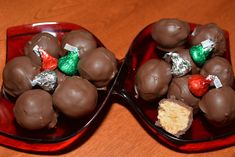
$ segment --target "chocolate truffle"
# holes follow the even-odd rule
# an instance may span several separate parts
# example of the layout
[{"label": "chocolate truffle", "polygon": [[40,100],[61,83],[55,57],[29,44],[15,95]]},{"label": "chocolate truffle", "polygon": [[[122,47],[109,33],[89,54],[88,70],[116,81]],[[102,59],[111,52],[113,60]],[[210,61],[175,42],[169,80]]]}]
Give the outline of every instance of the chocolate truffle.
[{"label": "chocolate truffle", "polygon": [[24,92],[32,88],[32,86],[31,82],[35,75],[36,75],[39,73],[39,69],[33,65],[31,61],[28,57],[24,56],[20,56],[22,57],[16,57],[9,61],[5,66],[3,72],[3,91],[14,97],[18,96]]},{"label": "chocolate truffle", "polygon": [[171,51],[175,50],[179,47],[182,47],[185,42],[190,32],[190,29],[189,24],[183,21],[176,19],[161,19],[153,24],[152,29],[152,37],[157,43],[157,48],[164,51]]},{"label": "chocolate truffle", "polygon": [[53,108],[52,100],[52,96],[48,93],[47,92],[40,89],[36,89],[32,90],[29,90],[20,95],[16,101],[13,111],[14,111],[14,115],[17,122],[20,126],[26,129],[31,130],[36,130],[44,128],[54,128],[57,122],[57,115]]},{"label": "chocolate truffle", "polygon": [[39,33],[34,36],[33,37],[30,41],[28,41],[24,49],[24,54],[30,58],[31,58],[32,62],[38,66],[41,66],[41,61],[42,63],[41,57],[37,55],[36,54],[33,49],[36,45],[37,45],[44,50],[51,56],[55,58],[59,58],[59,53],[60,55],[61,51],[58,39],[52,35],[44,32],[45,33]]},{"label": "chocolate truffle", "polygon": [[[64,49],[65,45],[68,44],[75,47],[79,49],[79,57],[82,58],[83,54],[91,50],[96,48],[97,47],[97,43],[95,39],[92,34],[87,31],[83,29],[78,29],[80,30],[75,30],[70,32],[66,34],[65,35],[62,40],[62,49]],[[65,49],[61,55],[64,56],[67,52]]]},{"label": "chocolate truffle", "polygon": [[224,34],[224,31],[215,24],[211,23],[209,24],[197,26],[191,35],[189,42],[191,46],[202,44],[200,43],[205,40],[210,39],[215,43],[215,46],[213,50],[212,56],[218,56],[216,55],[222,56],[226,50],[226,42]]},{"label": "chocolate truffle", "polygon": [[171,66],[166,62],[164,60],[158,59],[152,59],[141,65],[137,72],[135,80],[135,88],[137,95],[138,96],[147,101],[151,101],[157,98],[159,98],[163,96],[167,93],[168,88],[168,84],[169,84],[172,78],[171,70]]},{"label": "chocolate truffle", "polygon": [[184,134],[190,127],[192,123],[193,119],[193,111],[192,107],[189,106],[178,100],[172,99],[163,99],[159,102],[158,111],[157,121],[155,124],[161,127],[166,131],[172,134],[177,137],[178,137]]},{"label": "chocolate truffle", "polygon": [[220,57],[216,56],[218,57],[214,57],[206,61],[204,65],[201,70],[200,74],[206,77],[209,75],[216,75],[220,80],[223,86],[227,86],[226,85],[233,87],[234,85],[234,75],[231,64],[224,58]]},{"label": "chocolate truffle", "polygon": [[64,81],[60,84],[58,86],[53,94],[53,102],[56,108],[60,111],[67,116],[71,118],[82,118],[88,115],[93,112],[96,106],[97,101],[98,97],[98,94],[95,86],[93,85],[88,81],[87,80],[77,76],[72,76],[74,77],[69,77]]},{"label": "chocolate truffle", "polygon": [[193,109],[194,114],[196,114],[199,108],[198,105],[200,99],[194,96],[189,90],[188,85],[188,81],[189,75],[188,75],[181,77],[177,78],[173,78],[171,83],[169,87],[168,93],[167,94],[167,98],[170,98],[179,100],[192,107]]},{"label": "chocolate truffle", "polygon": [[199,106],[200,108],[203,112],[205,116],[211,124],[217,127],[222,127],[231,123],[235,118],[235,92],[231,87],[227,86],[223,86],[223,87],[217,89],[217,88],[212,89],[205,94],[199,103]]},{"label": "chocolate truffle", "polygon": [[200,68],[196,66],[196,65],[193,61],[190,55],[189,50],[190,49],[185,49],[181,48],[177,50],[177,52],[180,56],[181,57],[184,59],[189,61],[191,65],[192,71],[191,69],[191,74],[196,74],[200,73]]},{"label": "chocolate truffle", "polygon": [[93,50],[92,50],[81,58],[78,64],[78,70],[80,74],[80,76],[88,80],[94,84],[95,86],[99,88],[106,87],[110,81],[114,78],[117,72],[117,62],[114,54],[106,48],[101,47]]}]

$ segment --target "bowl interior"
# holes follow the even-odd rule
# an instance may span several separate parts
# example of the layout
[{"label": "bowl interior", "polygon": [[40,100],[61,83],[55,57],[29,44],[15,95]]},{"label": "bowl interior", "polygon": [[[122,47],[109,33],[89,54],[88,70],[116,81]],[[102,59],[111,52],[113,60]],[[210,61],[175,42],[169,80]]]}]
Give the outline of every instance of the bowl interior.
[{"label": "bowl interior", "polygon": [[[186,133],[186,134],[178,138],[168,133],[161,128],[156,126],[155,123],[157,116],[157,109],[158,101],[154,102],[147,102],[140,98],[136,98],[134,88],[135,76],[138,68],[148,60],[154,58],[162,58],[163,56],[162,52],[158,51],[156,48],[157,43],[153,41],[151,34],[152,24],[150,24],[141,31],[134,40],[127,54],[122,63],[120,63],[120,69],[116,78],[108,87],[107,91],[98,90],[98,103],[94,112],[87,118],[80,120],[72,120],[61,115],[59,116],[57,128],[51,130],[29,131],[23,129],[15,122],[12,110],[14,105],[14,100],[5,98],[3,94],[0,97],[0,135],[12,138],[16,140],[23,141],[46,143],[54,143],[66,140],[85,130],[95,119],[104,107],[107,100],[112,93],[121,95],[127,103],[126,105],[130,108],[135,116],[139,118],[139,119],[151,133],[155,137],[165,138],[173,143],[169,143],[174,147],[180,147],[180,144],[193,143],[197,143],[216,140],[217,139],[221,139],[230,135],[235,135],[235,127],[234,123],[221,129],[218,129],[208,124],[200,112],[195,117],[192,126]],[[7,52],[6,61],[8,61],[15,57],[20,56],[24,54],[24,47],[27,41],[31,39],[33,35],[42,32],[47,32],[57,36],[60,41],[65,33],[77,29],[81,29],[82,27],[74,24],[50,22],[48,23],[40,23],[29,25],[25,25],[9,28],[7,31]],[[202,150],[205,145],[200,146],[190,145],[183,148],[179,148],[185,151]],[[224,56],[231,63],[230,54],[228,33],[225,30],[225,32],[227,43],[227,50]],[[220,144],[215,145],[211,147],[227,145],[223,140]],[[196,25],[190,23],[191,33]],[[95,37],[99,46],[103,46],[103,44]],[[235,136],[229,141],[235,141]],[[38,151],[34,148],[32,148],[33,151]],[[21,146],[14,145],[16,148]],[[166,140],[165,142],[169,144]]]},{"label": "bowl interior", "polygon": [[[119,77],[117,91],[119,91],[120,95],[126,99],[128,103],[132,108],[134,110],[134,114],[137,114],[147,126],[152,134],[158,135],[160,133],[162,136],[175,142],[187,143],[196,142],[208,141],[219,138],[229,136],[227,135],[235,134],[235,122],[229,126],[219,129],[214,127],[207,123],[201,112],[194,116],[194,119],[191,128],[182,136],[178,138],[168,133],[161,128],[155,125],[157,118],[157,108],[159,100],[152,102],[145,101],[139,97],[139,98],[134,97],[136,94],[134,89],[134,85],[136,73],[138,68],[143,64],[150,59],[155,58],[163,58],[164,53],[155,48],[157,44],[152,38],[151,35],[152,28],[152,24],[150,24],[139,33],[133,42],[125,59]],[[226,51],[223,57],[227,59],[231,64],[229,44],[228,34],[225,30],[226,42]],[[198,25],[190,23],[191,32]],[[188,44],[186,44],[186,48],[190,48]]]},{"label": "bowl interior", "polygon": [[[74,136],[80,132],[85,128],[93,121],[100,111],[103,108],[108,96],[110,95],[110,90],[111,86],[109,86],[107,91],[98,90],[98,101],[97,106],[93,113],[84,119],[80,119],[74,120],[67,118],[60,114],[58,118],[58,124],[55,129],[47,130],[48,129],[37,131],[28,131],[22,128],[18,125],[14,119],[13,111],[14,101],[16,101],[9,97],[6,99],[3,93],[0,97],[0,134],[17,139],[38,142],[57,142],[65,140],[70,138]],[[50,33],[55,36],[61,41],[64,34],[72,30],[81,29],[85,29],[78,25],[67,23],[62,23],[51,22],[47,23],[40,23],[29,25],[24,25],[20,26],[12,27],[7,30],[7,50],[6,61],[8,61],[15,57],[24,55],[24,47],[27,41],[28,41],[36,34],[42,32],[46,32]],[[97,41],[98,46],[104,46],[98,39],[94,36]]]}]

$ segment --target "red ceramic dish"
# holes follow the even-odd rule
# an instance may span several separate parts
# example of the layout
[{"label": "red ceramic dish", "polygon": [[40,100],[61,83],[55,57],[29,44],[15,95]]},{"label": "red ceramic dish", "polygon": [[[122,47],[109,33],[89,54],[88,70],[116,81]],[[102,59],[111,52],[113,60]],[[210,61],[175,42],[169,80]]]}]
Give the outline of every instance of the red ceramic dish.
[{"label": "red ceramic dish", "polygon": [[[197,114],[194,118],[193,123],[190,129],[183,136],[178,138],[168,133],[161,128],[155,125],[155,121],[157,120],[157,106],[158,102],[152,103],[145,101],[140,98],[137,99],[133,96],[135,95],[134,86],[134,82],[137,69],[144,63],[148,60],[154,58],[161,58],[163,55],[156,48],[156,44],[151,37],[151,33],[152,23],[140,32],[134,40],[125,58],[118,77],[115,88],[121,97],[126,100],[126,105],[132,112],[146,130],[148,132],[155,138],[160,142],[168,147],[178,151],[185,152],[200,152],[213,150],[218,149],[229,146],[235,144],[235,122],[227,127],[221,128],[215,128],[206,122],[201,113]],[[226,52],[224,55],[225,58],[231,62],[230,56],[229,43],[228,33],[225,31],[227,46]],[[191,31],[192,32],[196,25],[190,23]]]},{"label": "red ceramic dish", "polygon": [[[0,98],[0,143],[1,145],[24,151],[38,153],[58,153],[72,147],[76,147],[82,141],[86,140],[92,132],[91,130],[98,126],[99,121],[108,105],[107,100],[112,96],[117,95],[122,98],[124,104],[134,115],[141,124],[155,139],[168,147],[180,152],[200,152],[218,149],[235,144],[235,126],[231,125],[227,127],[219,129],[215,129],[207,123],[201,114],[198,114],[194,119],[191,129],[183,136],[178,138],[166,132],[162,129],[154,125],[157,115],[157,105],[135,98],[134,86],[134,82],[136,71],[140,65],[152,58],[158,58],[162,55],[155,49],[156,44],[151,37],[151,30],[152,24],[150,24],[140,32],[134,40],[126,56],[120,64],[120,69],[115,79],[109,86],[107,91],[99,91],[99,101],[96,110],[88,118],[81,121],[63,118],[59,119],[58,127],[54,130],[41,132],[30,132],[19,127],[14,120],[12,110],[14,103],[14,101],[7,100],[3,95]],[[31,39],[32,36],[40,32],[49,32],[57,36],[61,41],[61,38],[65,33],[75,29],[81,29],[82,27],[74,24],[50,22],[48,23],[38,23],[30,25],[25,25],[9,28],[7,31],[7,61],[18,56],[23,55],[23,49],[26,42]],[[226,33],[227,45],[227,50],[224,57],[230,61],[230,55],[228,33]],[[190,24],[192,31],[196,24]],[[99,46],[103,45],[96,37]]]},{"label": "red ceramic dish", "polygon": [[[76,141],[85,139],[84,134],[88,132],[91,124],[95,125],[94,122],[97,118],[100,113],[103,109],[110,94],[112,90],[109,86],[107,91],[98,91],[98,102],[97,107],[93,113],[87,118],[82,120],[74,120],[68,119],[64,117],[59,116],[57,128],[49,131],[48,130],[42,131],[28,131],[24,129],[17,125],[14,119],[12,110],[14,105],[14,100],[10,99],[6,99],[2,94],[0,98],[0,144],[6,146],[15,148],[21,150],[35,152],[48,152],[46,153],[62,151]],[[77,29],[81,29],[82,27],[74,24],[64,23],[49,22],[47,23],[38,23],[30,25],[25,25],[13,27],[7,30],[7,55],[6,61],[8,61],[15,57],[20,56],[24,54],[23,50],[25,45],[27,41],[31,39],[33,35],[42,32],[48,32],[58,37],[59,41],[66,32]],[[95,37],[99,47],[104,45]]]}]

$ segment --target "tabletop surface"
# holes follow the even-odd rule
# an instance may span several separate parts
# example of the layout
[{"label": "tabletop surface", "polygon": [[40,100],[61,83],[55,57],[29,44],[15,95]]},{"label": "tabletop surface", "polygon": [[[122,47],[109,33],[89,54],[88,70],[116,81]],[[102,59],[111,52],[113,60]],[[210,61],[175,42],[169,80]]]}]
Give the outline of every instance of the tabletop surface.
[{"label": "tabletop surface", "polygon": [[[232,55],[233,69],[235,69],[235,36],[235,0],[193,0],[189,1],[185,0],[158,0],[154,1],[142,0],[78,0],[44,0],[40,1],[36,0],[0,0],[0,76],[5,63],[6,47],[6,29],[11,26],[40,22],[50,21],[69,22],[81,25],[95,34],[105,45],[109,49],[115,53],[116,57],[120,59],[124,57],[132,41],[140,30],[141,30],[147,25],[162,18],[178,18],[190,22],[204,24],[212,22],[229,31],[230,35],[230,42]],[[100,156],[105,157],[118,156],[144,156],[179,157],[183,156],[204,157],[215,156],[230,157],[235,156],[235,146],[211,152],[194,154],[186,154],[175,152],[160,144],[149,135],[140,125],[130,112],[124,107],[117,103],[114,103],[100,125],[90,137],[81,145],[65,153],[57,156],[74,157],[90,157]],[[22,157],[41,156],[17,151],[0,146],[0,157]]]}]

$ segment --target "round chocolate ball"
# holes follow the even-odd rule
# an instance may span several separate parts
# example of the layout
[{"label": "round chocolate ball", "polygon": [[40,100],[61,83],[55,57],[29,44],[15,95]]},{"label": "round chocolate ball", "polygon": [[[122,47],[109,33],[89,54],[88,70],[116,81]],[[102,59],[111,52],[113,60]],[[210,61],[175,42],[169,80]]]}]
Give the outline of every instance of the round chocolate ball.
[{"label": "round chocolate ball", "polygon": [[200,74],[206,77],[209,75],[216,75],[220,80],[223,86],[227,86],[226,85],[233,87],[234,85],[234,74],[232,69],[232,65],[224,58],[217,56],[206,61],[201,70]]},{"label": "round chocolate ball", "polygon": [[92,50],[81,58],[78,64],[78,70],[80,74],[80,76],[88,80],[93,83],[96,87],[103,88],[101,87],[106,87],[110,81],[114,78],[117,72],[117,62],[114,54],[106,48],[101,47],[99,48]]},{"label": "round chocolate ball", "polygon": [[191,65],[192,70],[191,71],[190,73],[192,74],[196,74],[200,73],[200,68],[198,67],[197,66],[192,59],[189,52],[189,49],[185,49],[181,48],[177,50],[177,52],[180,56],[181,57],[184,59],[189,61]]},{"label": "round chocolate ball", "polygon": [[163,96],[167,93],[168,87],[169,84],[172,78],[171,70],[171,66],[166,62],[164,60],[158,59],[152,59],[140,66],[140,67],[137,71],[137,73],[135,79],[135,88],[137,95],[138,95],[143,99],[147,101],[152,101],[157,98],[159,98]]},{"label": "round chocolate ball", "polygon": [[28,57],[24,56],[20,56],[22,57],[16,57],[9,61],[5,66],[3,72],[3,91],[14,97],[18,96],[24,92],[31,89],[33,87],[32,86],[31,82],[34,77],[35,76],[40,72],[38,68],[33,65],[31,61]]},{"label": "round chocolate ball", "polygon": [[200,99],[194,96],[189,90],[188,85],[188,81],[189,75],[186,75],[186,76],[175,78],[173,78],[168,90],[167,97],[168,98],[176,99],[179,100],[192,107],[193,109],[194,114],[196,114],[198,112],[199,108],[198,104]]},{"label": "round chocolate ball", "polygon": [[235,92],[231,87],[227,86],[223,86],[223,87],[217,89],[217,88],[212,89],[209,91],[204,95],[199,103],[199,106],[200,108],[203,112],[208,121],[213,125],[217,127],[222,127],[227,125],[231,123],[235,118]]},{"label": "round chocolate ball", "polygon": [[74,77],[69,77],[64,81],[60,84],[58,86],[53,94],[53,102],[56,108],[60,111],[67,116],[71,118],[82,118],[92,113],[94,110],[96,106],[98,97],[98,94],[95,86],[93,85],[88,81],[87,80],[77,76],[72,76]]},{"label": "round chocolate ball", "polygon": [[211,23],[209,24],[197,26],[191,35],[189,42],[191,46],[202,44],[200,43],[205,40],[210,39],[215,43],[215,47],[213,50],[212,56],[223,56],[223,55],[226,50],[226,42],[224,34],[224,31],[215,24]]},{"label": "round chocolate ball", "polygon": [[190,32],[190,29],[189,24],[183,21],[176,19],[161,19],[153,24],[152,29],[152,37],[157,43],[157,48],[164,51],[172,51],[177,49],[178,48],[183,46],[183,44],[185,44],[187,38]]},{"label": "round chocolate ball", "polygon": [[[78,29],[80,30],[74,30],[64,35],[64,36],[62,40],[62,49],[64,49],[65,45],[68,44],[75,47],[79,49],[79,57],[82,58],[83,54],[91,50],[96,48],[97,47],[97,43],[95,39],[91,33],[83,29]],[[64,56],[67,52],[67,50],[64,50],[62,54],[60,55]]]},{"label": "round chocolate ball", "polygon": [[52,96],[50,94],[43,90],[39,89],[35,89],[33,90],[29,90],[20,95],[16,101],[13,111],[14,111],[14,115],[17,123],[22,127],[29,130],[36,130],[46,128],[54,128],[57,122],[57,115],[53,108],[52,100]]},{"label": "round chocolate ball", "polygon": [[44,33],[39,33],[34,36],[33,37],[30,41],[28,41],[24,49],[24,54],[29,57],[32,61],[32,62],[38,66],[41,66],[41,61],[42,63],[41,57],[37,55],[36,54],[33,49],[36,45],[37,45],[44,50],[51,56],[55,58],[59,58],[59,54],[61,53],[60,45],[58,39],[52,35],[48,33],[42,32]]}]

